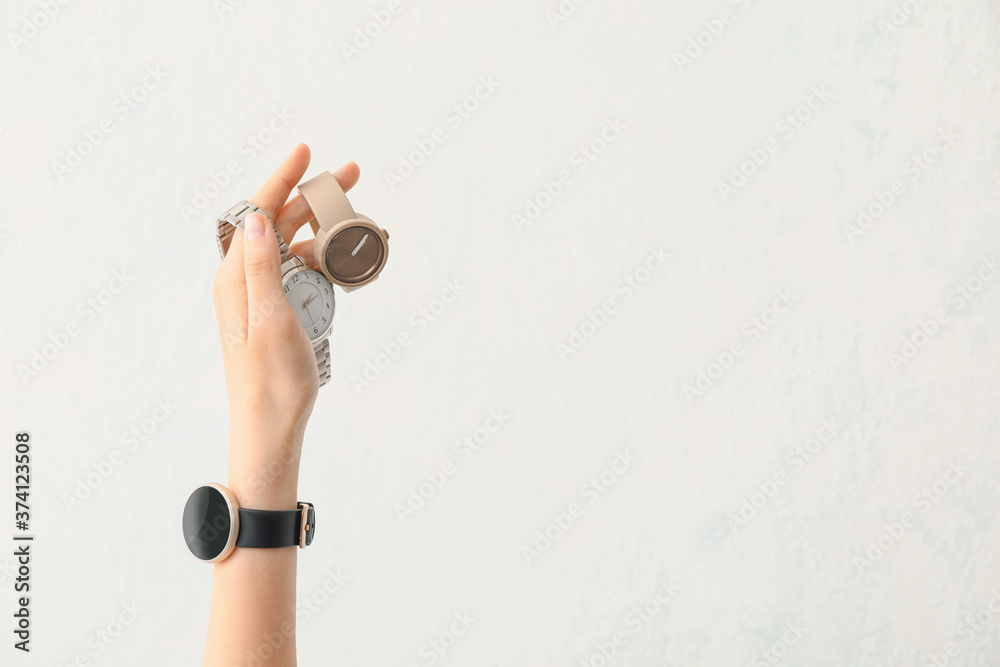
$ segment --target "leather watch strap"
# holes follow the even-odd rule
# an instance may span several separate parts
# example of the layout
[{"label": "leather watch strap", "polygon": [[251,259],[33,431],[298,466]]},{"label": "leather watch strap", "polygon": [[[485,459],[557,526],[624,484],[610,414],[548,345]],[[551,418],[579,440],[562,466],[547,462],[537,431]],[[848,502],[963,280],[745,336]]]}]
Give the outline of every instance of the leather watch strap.
[{"label": "leather watch strap", "polygon": [[282,238],[273,222],[260,208],[250,201],[241,201],[232,207],[217,219],[217,240],[220,256],[224,258],[231,242],[232,237],[236,227],[242,228],[245,217],[251,213],[258,213],[271,223],[278,241],[281,258],[283,261],[288,253],[289,248]]},{"label": "leather watch strap", "polygon": [[299,508],[295,510],[263,510],[239,508],[239,531],[235,546],[245,548],[274,548],[298,546],[304,547],[311,544],[315,531],[315,511],[311,503],[299,503]]}]

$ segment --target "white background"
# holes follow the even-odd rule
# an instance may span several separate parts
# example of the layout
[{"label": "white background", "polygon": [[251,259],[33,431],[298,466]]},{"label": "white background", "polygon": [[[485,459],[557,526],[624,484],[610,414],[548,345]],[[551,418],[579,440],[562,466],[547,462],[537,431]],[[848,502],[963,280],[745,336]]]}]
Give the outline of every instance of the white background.
[{"label": "white background", "polygon": [[[363,170],[351,201],[391,231],[390,263],[378,283],[337,300],[331,385],[322,389],[307,433],[299,495],[318,507],[318,538],[299,558],[299,652],[301,665],[502,665],[602,665],[601,647],[621,631],[611,665],[924,665],[954,639],[952,665],[986,665],[1000,653],[1000,618],[987,605],[1000,584],[997,279],[986,266],[998,254],[998,11],[996,0],[936,2],[586,2],[557,22],[558,1],[402,2],[400,12],[355,54],[343,50],[387,3],[244,2],[222,13],[210,2],[67,2],[51,18],[33,19],[45,3],[18,0],[2,17],[0,124],[0,277],[2,284],[2,535],[12,536],[13,435],[24,428],[33,433],[33,654],[12,650],[12,547],[1,549],[3,664],[182,665],[200,661],[209,610],[211,569],[192,560],[180,535],[180,509],[194,486],[225,477],[228,415],[212,299],[215,215],[252,194],[298,141],[313,148],[311,175],[355,159]],[[405,522],[395,508],[448,458],[458,470]],[[482,426],[492,408],[511,416],[470,461],[457,456],[452,445]],[[438,127],[446,138],[403,182],[391,188],[386,176]],[[777,152],[725,198],[718,186],[772,138]],[[573,180],[527,227],[513,221],[565,169]],[[475,92],[482,76],[500,84],[457,128],[445,115]],[[582,172],[579,149],[597,139],[610,118],[626,127]],[[60,167],[105,117],[114,127],[68,174]],[[601,494],[587,484],[626,450],[636,460]],[[149,67],[165,75],[123,118],[115,102],[141,85]],[[442,655],[429,648],[459,613],[475,621]],[[451,280],[466,288],[427,327],[417,323]],[[860,234],[851,233],[861,207],[877,207],[898,179],[896,200]],[[798,453],[825,420],[840,425],[807,462]],[[108,646],[96,633],[113,632],[123,603],[143,610]],[[389,362],[378,354],[404,331],[413,342]],[[583,324],[609,298],[617,307],[600,328]],[[207,187],[230,160],[241,172],[224,188]],[[629,299],[615,287],[627,274],[647,279]],[[574,502],[583,510],[565,530],[549,527]],[[99,484],[84,501],[66,506],[88,475]],[[671,255],[664,267],[643,271],[651,247]],[[277,134],[264,132],[276,109],[294,116]],[[768,309],[782,289],[795,303],[774,319]],[[369,362],[384,366],[369,385],[351,385]],[[178,406],[162,424],[150,421],[159,399]],[[105,480],[92,475],[117,449],[121,462]],[[699,38],[707,47],[682,66],[674,58]],[[701,371],[714,376],[700,396],[685,395]],[[743,350],[724,371],[715,360],[736,342]],[[525,555],[547,528],[556,538],[536,556]],[[590,335],[570,354],[559,354],[574,330]],[[706,31],[725,9],[731,21],[716,38]],[[807,119],[792,133],[778,123],[795,112]],[[338,570],[347,582],[328,596],[323,585]],[[666,605],[654,600],[660,585],[679,589]],[[128,276],[123,291],[106,291],[116,271]],[[269,139],[259,152],[246,150],[249,135]],[[638,623],[629,611],[644,604],[655,610]],[[122,435],[146,427],[134,451]],[[959,306],[958,287],[979,290]]]}]

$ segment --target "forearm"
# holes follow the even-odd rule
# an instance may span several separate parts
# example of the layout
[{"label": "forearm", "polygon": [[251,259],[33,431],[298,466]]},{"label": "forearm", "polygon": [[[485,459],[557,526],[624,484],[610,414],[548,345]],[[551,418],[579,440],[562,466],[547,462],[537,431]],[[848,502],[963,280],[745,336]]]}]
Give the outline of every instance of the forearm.
[{"label": "forearm", "polygon": [[[297,547],[265,549],[236,549],[232,556],[214,565],[213,592],[204,664],[210,667],[255,664],[254,656],[264,665],[286,667],[295,665],[295,595]],[[300,433],[268,437],[245,430],[234,430],[230,439],[228,486],[242,507],[273,510],[287,510],[296,508],[298,471],[302,440]]]},{"label": "forearm", "polygon": [[[295,597],[297,546],[269,546],[312,541],[311,507],[298,512],[297,486],[303,434],[318,393],[317,353],[303,317],[310,296],[296,293],[294,311],[281,269],[284,260],[278,238],[288,241],[315,216],[301,196],[287,202],[292,188],[302,178],[309,164],[309,149],[300,143],[251,200],[240,203],[217,221],[217,237],[223,260],[214,277],[213,294],[224,361],[231,424],[227,487],[225,494],[216,489],[196,495],[190,516],[185,507],[185,530],[195,533],[188,543],[198,545],[202,531],[212,533],[220,553],[209,550],[201,555],[227,556],[214,564],[212,603],[203,664],[213,667],[240,665],[295,666]],[[232,515],[233,501],[246,511],[239,531],[246,539],[233,550],[233,543],[218,544],[219,531],[205,521],[208,501],[218,503],[215,512]],[[351,163],[334,174],[344,192],[358,181],[358,166]],[[332,317],[332,286],[328,285],[329,306]]]}]

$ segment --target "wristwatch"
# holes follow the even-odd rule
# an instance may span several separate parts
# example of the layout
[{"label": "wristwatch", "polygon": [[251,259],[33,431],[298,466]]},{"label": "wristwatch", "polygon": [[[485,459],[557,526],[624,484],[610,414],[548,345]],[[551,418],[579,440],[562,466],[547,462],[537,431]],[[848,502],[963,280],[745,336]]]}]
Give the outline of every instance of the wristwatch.
[{"label": "wristwatch", "polygon": [[183,535],[188,548],[197,559],[210,563],[219,562],[229,557],[236,548],[258,548],[305,547],[311,544],[315,535],[315,509],[311,503],[299,502],[294,510],[260,510],[241,508],[234,494],[223,485],[212,483],[198,487],[190,496],[183,511]]},{"label": "wristwatch", "polygon": [[228,250],[236,227],[242,228],[245,217],[251,213],[258,213],[270,222],[279,244],[280,255],[283,261],[288,253],[289,248],[282,238],[276,227],[264,211],[250,201],[241,201],[232,207],[217,219],[217,244],[220,256],[223,260]]},{"label": "wristwatch", "polygon": [[373,222],[370,218],[355,212],[335,176],[329,172],[323,172],[298,186],[299,192],[308,205],[314,217],[309,223],[315,235],[314,256],[316,264],[331,282],[341,286],[348,293],[377,279],[386,263],[388,252],[388,233]]},{"label": "wristwatch", "polygon": [[[306,332],[315,352],[320,386],[327,384],[331,377],[329,337],[332,328],[335,305],[334,291],[328,279],[310,266],[299,256],[290,254],[288,245],[284,241],[271,221],[281,254],[281,264],[282,282],[285,294]],[[269,217],[258,207],[250,201],[240,201],[217,219],[217,244],[222,259],[226,255],[236,228],[243,229],[244,219],[249,213],[258,213],[270,221]]]}]

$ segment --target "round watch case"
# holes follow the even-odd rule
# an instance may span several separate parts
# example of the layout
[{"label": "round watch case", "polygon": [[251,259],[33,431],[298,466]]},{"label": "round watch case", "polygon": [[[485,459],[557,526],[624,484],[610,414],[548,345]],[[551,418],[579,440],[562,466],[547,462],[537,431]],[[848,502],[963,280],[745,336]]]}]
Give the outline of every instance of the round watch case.
[{"label": "round watch case", "polygon": [[239,530],[239,505],[234,495],[225,487],[219,484],[211,483],[197,488],[188,499],[183,512],[183,534],[188,547],[194,556],[203,562],[212,563],[224,560],[234,551]]},{"label": "round watch case", "polygon": [[[324,325],[321,317],[310,330],[310,325],[303,321],[295,303],[288,301],[298,316],[312,344],[329,336],[332,331],[334,317],[336,306],[334,291],[328,279],[323,273],[308,265],[300,256],[292,255],[281,265],[282,277],[282,285],[288,297],[289,287],[295,283],[295,275],[304,278],[312,274],[322,281],[322,285],[317,285],[318,297],[323,305],[329,300],[330,312]],[[308,305],[303,303],[300,308],[304,308]]]},{"label": "round watch case", "polygon": [[310,502],[299,502],[294,510],[260,510],[241,508],[234,494],[222,484],[209,483],[199,487],[190,495],[183,511],[182,525],[185,542],[194,556],[203,562],[214,563],[227,559],[237,547],[256,548],[306,547],[312,543],[316,528],[315,508]]},{"label": "round watch case", "polygon": [[313,215],[310,225],[315,235],[314,246],[314,260],[328,279],[349,292],[375,280],[383,269],[388,257],[388,232],[366,216],[355,211],[335,176],[329,172],[322,172],[297,187]]},{"label": "round watch case", "polygon": [[348,291],[361,287],[375,280],[386,264],[388,253],[388,233],[365,216],[355,213],[356,218],[343,220],[326,229],[321,228],[317,231],[314,247],[315,260],[328,278]]}]

